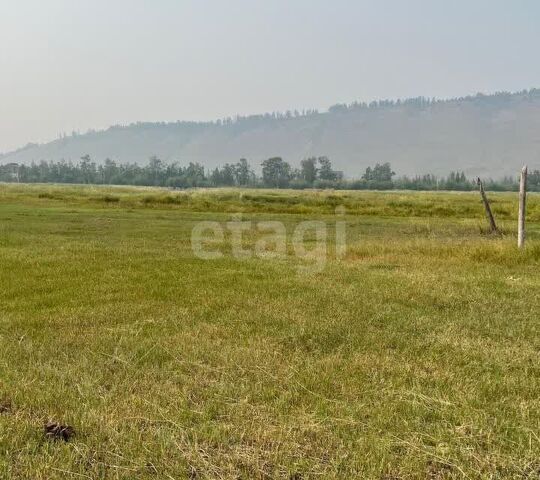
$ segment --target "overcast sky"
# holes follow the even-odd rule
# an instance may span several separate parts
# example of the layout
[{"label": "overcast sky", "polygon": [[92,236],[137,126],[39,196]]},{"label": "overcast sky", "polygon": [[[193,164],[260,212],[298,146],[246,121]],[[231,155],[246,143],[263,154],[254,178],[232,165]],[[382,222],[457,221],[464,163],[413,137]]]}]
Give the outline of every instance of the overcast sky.
[{"label": "overcast sky", "polygon": [[30,142],[53,140],[60,133],[138,121],[208,120],[234,115],[308,108],[325,109],[338,102],[417,96],[449,97],[472,93],[540,87],[540,1],[531,0],[146,0],[0,0],[0,153]]}]

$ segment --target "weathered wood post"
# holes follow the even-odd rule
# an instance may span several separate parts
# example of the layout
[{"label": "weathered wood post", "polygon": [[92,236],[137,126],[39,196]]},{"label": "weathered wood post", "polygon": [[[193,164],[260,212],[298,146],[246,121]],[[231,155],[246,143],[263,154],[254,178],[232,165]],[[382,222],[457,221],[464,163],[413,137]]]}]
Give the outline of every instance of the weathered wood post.
[{"label": "weathered wood post", "polygon": [[491,233],[499,234],[500,233],[498,229],[488,200],[483,187],[482,181],[477,177],[477,184],[478,184],[481,196],[484,206],[487,217],[490,225],[490,229]]},{"label": "weathered wood post", "polygon": [[525,229],[526,207],[527,180],[528,170],[526,164],[521,171],[519,198],[518,228],[518,247],[522,249],[525,245]]}]

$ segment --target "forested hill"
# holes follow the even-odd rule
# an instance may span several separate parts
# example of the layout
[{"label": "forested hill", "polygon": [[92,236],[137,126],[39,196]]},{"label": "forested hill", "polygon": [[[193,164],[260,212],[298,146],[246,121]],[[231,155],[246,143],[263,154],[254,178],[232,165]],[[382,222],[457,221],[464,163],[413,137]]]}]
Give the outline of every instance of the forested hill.
[{"label": "forested hill", "polygon": [[349,176],[358,176],[371,164],[390,162],[398,174],[412,175],[422,173],[446,174],[452,170],[462,170],[468,175],[486,175],[497,177],[516,174],[522,164],[540,165],[540,88],[516,93],[500,93],[447,100],[413,99],[337,105],[322,114],[316,111],[258,115],[214,122],[138,123],[127,126],[115,126],[103,131],[69,135],[43,145],[30,144],[20,150],[0,156],[0,163],[13,162],[27,164],[33,161],[62,159],[76,161],[86,153],[99,163],[108,157],[120,162],[145,163],[151,155],[156,155],[164,161],[198,162],[209,168],[245,157],[255,166],[267,157],[280,156],[295,166],[305,157],[324,155],[330,157],[335,167]]}]

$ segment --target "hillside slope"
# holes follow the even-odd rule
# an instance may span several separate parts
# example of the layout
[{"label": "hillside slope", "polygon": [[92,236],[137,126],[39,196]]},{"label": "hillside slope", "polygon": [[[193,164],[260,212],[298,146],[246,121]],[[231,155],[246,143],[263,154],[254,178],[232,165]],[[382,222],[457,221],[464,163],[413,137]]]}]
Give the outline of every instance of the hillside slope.
[{"label": "hillside slope", "polygon": [[245,157],[255,166],[269,156],[281,156],[295,166],[303,157],[325,155],[331,158],[335,166],[350,176],[357,176],[369,165],[379,162],[391,162],[397,173],[411,175],[421,173],[445,174],[452,170],[463,170],[469,175],[489,175],[495,177],[515,174],[523,163],[540,166],[540,89],[511,94],[482,95],[444,101],[429,101],[421,98],[399,102],[380,102],[369,105],[333,106],[328,112],[303,115],[265,115],[240,118],[234,121],[200,123],[188,122],[166,123],[143,123],[112,127],[107,130],[66,137],[43,145],[31,145],[0,157],[1,162],[28,163],[41,160],[78,160],[80,156],[89,153],[98,163],[108,157],[123,162],[145,163],[152,154],[166,161],[199,162],[209,168]]}]

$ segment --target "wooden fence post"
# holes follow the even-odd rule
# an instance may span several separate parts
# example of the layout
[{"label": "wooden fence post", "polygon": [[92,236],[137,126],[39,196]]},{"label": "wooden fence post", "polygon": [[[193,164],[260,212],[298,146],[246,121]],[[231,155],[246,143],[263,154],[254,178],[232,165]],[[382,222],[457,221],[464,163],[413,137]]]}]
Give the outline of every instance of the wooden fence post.
[{"label": "wooden fence post", "polygon": [[520,184],[519,197],[519,203],[518,226],[518,247],[523,248],[525,244],[525,229],[526,207],[527,180],[528,171],[527,166],[524,166],[521,172]]},{"label": "wooden fence post", "polygon": [[491,233],[499,234],[500,233],[498,229],[488,200],[484,190],[482,182],[480,178],[478,178],[477,181],[484,206],[488,220],[490,225],[490,229]]}]

